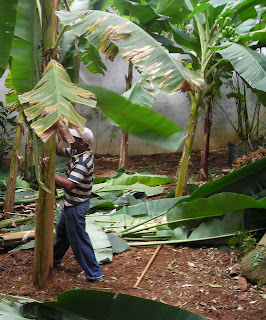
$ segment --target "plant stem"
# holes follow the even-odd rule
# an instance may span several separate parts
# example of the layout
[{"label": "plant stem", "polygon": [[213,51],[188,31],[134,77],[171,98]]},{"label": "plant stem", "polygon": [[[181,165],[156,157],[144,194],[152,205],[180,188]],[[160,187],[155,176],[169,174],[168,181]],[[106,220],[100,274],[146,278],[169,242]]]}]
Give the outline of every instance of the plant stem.
[{"label": "plant stem", "polygon": [[11,159],[9,178],[8,182],[7,187],[6,195],[3,208],[4,210],[4,217],[7,219],[9,216],[8,212],[13,212],[14,203],[15,195],[16,180],[18,168],[18,158],[21,141],[22,131],[22,112],[21,110],[18,117],[18,121],[16,129],[14,144],[12,152]]},{"label": "plant stem", "polygon": [[187,135],[185,139],[182,156],[179,166],[177,174],[178,179],[176,188],[175,193],[175,197],[183,196],[186,192],[186,189],[188,173],[190,156],[191,156],[192,149],[198,118],[200,110],[201,98],[201,92],[199,88],[195,94],[190,94],[191,100],[191,110],[189,120],[188,122]]}]

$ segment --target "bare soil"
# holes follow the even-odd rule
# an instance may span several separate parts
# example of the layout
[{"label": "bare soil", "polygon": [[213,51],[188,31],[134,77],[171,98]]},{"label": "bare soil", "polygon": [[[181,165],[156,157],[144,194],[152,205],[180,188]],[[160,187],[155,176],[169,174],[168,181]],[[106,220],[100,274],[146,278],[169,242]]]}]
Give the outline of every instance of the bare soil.
[{"label": "bare soil", "polygon": [[[77,274],[82,271],[75,260],[71,248],[64,257],[64,268],[54,270],[54,282],[48,289],[38,290],[32,285],[33,259],[33,250],[23,250],[9,254],[6,250],[0,250],[0,292],[9,295],[23,296],[39,300],[55,300],[58,294],[66,290],[79,288],[110,291],[128,294],[169,304],[186,309],[211,319],[242,320],[264,320],[266,316],[265,299],[266,287],[258,288],[254,285],[249,283],[241,287],[240,258],[236,252],[218,248],[163,245],[137,288],[133,287],[156,249],[156,246],[140,247],[133,247],[128,251],[116,255],[111,263],[102,266],[105,281],[98,283],[92,283],[78,279]],[[174,179],[181,154],[160,154],[149,156],[130,156],[128,168],[129,172],[148,172],[168,175]],[[106,176],[115,173],[118,166],[118,156],[95,156],[96,176]],[[210,159],[210,172],[213,178],[222,174],[222,169],[228,169],[226,149],[211,152]],[[191,161],[190,180],[197,183],[200,161],[200,152],[194,152]],[[165,187],[165,193],[175,186],[175,182]]]}]

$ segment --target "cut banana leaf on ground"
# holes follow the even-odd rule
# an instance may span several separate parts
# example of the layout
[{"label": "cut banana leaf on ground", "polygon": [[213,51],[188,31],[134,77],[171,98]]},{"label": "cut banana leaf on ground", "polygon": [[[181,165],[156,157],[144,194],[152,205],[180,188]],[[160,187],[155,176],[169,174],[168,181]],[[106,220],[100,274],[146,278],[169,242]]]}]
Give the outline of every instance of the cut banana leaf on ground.
[{"label": "cut banana leaf on ground", "polygon": [[[38,198],[38,191],[28,188],[24,189],[20,188],[15,190],[15,204],[25,204],[35,202]],[[0,207],[1,205],[2,207],[5,196],[3,193],[0,199]]]},{"label": "cut banana leaf on ground", "polygon": [[266,198],[257,201],[252,198],[245,195],[233,193],[226,192],[222,193],[216,194],[207,198],[200,198],[193,201],[179,203],[167,212],[167,219],[169,223],[169,227],[173,229],[181,225],[185,222],[194,220],[198,219],[211,218],[209,217],[219,216],[232,211],[237,211],[252,208],[262,209],[266,209]]},{"label": "cut banana leaf on ground", "polygon": [[117,211],[112,213],[112,215],[126,214],[134,217],[135,216],[154,216],[165,212],[165,213],[179,201],[185,197],[177,197],[175,198],[169,198],[157,200],[147,201],[146,202],[131,206],[121,208],[121,209]]},{"label": "cut banana leaf on ground", "polygon": [[163,187],[150,187],[140,183],[136,183],[131,185],[111,185],[107,182],[105,183],[97,184],[93,186],[92,191],[95,195],[96,194],[101,197],[106,195],[106,192],[116,192],[120,194],[120,195],[127,191],[133,190],[143,192],[149,197],[151,197],[162,193],[164,189]]},{"label": "cut banana leaf on ground", "polygon": [[181,320],[204,320],[205,318],[189,311],[162,303],[119,293],[118,295],[112,292],[97,291],[91,290],[78,289],[66,291],[58,295],[58,300],[51,302],[46,301],[42,302],[36,302],[26,303],[21,306],[20,311],[22,315],[26,319],[31,318],[46,319],[47,314],[49,314],[49,320],[64,319],[71,319],[110,320],[124,320],[126,315],[127,320],[145,319],[162,320],[174,319]]},{"label": "cut banana leaf on ground", "polygon": [[128,250],[129,248],[125,241],[123,239],[119,238],[114,235],[108,236],[103,230],[100,225],[96,223],[96,220],[104,221],[108,221],[109,217],[100,214],[93,214],[85,217],[86,224],[86,231],[88,232],[95,254],[97,260],[100,264],[107,263],[111,262],[113,258],[113,254],[122,252]]},{"label": "cut banana leaf on ground", "polygon": [[124,173],[117,178],[111,179],[107,182],[111,185],[132,185],[139,182],[139,183],[144,184],[148,186],[153,186],[164,185],[172,182],[172,180],[170,177],[162,175],[158,175],[141,173],[136,173],[131,175]]}]

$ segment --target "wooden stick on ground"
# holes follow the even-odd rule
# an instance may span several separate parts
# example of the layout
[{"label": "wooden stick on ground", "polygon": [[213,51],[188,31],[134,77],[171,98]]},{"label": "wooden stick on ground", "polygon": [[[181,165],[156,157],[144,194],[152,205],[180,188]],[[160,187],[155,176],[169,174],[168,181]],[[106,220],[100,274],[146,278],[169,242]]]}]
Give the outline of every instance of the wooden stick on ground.
[{"label": "wooden stick on ground", "polygon": [[153,255],[146,266],[141,275],[134,286],[134,288],[138,287],[139,284],[149,268],[155,258],[162,246],[163,245],[159,245],[156,249],[154,253],[153,254]]}]

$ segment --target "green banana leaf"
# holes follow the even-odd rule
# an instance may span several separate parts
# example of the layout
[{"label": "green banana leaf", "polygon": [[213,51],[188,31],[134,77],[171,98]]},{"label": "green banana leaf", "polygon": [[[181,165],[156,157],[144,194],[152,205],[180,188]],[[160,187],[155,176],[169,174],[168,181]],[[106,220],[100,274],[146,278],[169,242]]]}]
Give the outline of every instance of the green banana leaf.
[{"label": "green banana leaf", "polygon": [[179,226],[185,222],[192,220],[208,218],[225,214],[226,213],[251,208],[266,209],[266,198],[257,201],[252,198],[245,195],[240,194],[230,193],[225,192],[223,193],[216,194],[207,198],[199,198],[193,201],[187,202],[183,202],[178,204],[168,211],[167,215],[167,219],[169,223],[170,228],[174,229]]},{"label": "green banana leaf", "polygon": [[147,107],[132,103],[118,94],[104,88],[101,88],[89,85],[81,85],[81,87],[86,89],[95,94],[97,101],[97,105],[108,119],[129,133],[133,134],[142,139],[156,146],[172,151],[176,151],[181,145],[186,135],[182,132],[180,127],[171,120],[163,115],[157,113],[149,107]]},{"label": "green banana leaf", "polygon": [[65,119],[76,128],[83,128],[86,121],[74,108],[70,101],[83,104],[92,107],[96,104],[95,99],[93,94],[85,90],[78,87],[71,83],[68,75],[62,65],[51,59],[46,69],[42,78],[34,88],[29,92],[19,95],[19,99],[21,103],[29,103],[29,105],[24,111],[28,121],[34,120],[31,126],[39,137],[45,142],[53,135],[56,133],[68,142],[72,142],[73,138],[68,131]]},{"label": "green banana leaf", "polygon": [[266,92],[266,59],[265,55],[259,53],[245,46],[234,43],[228,47],[224,49],[218,51],[224,59],[228,60],[233,66],[235,70],[252,88]]},{"label": "green banana leaf", "polygon": [[18,3],[18,7],[15,33],[11,53],[12,57],[11,68],[11,72],[14,86],[18,94],[31,90],[41,77],[41,49],[38,50],[38,46],[41,41],[41,29],[39,15],[36,9],[36,5],[35,1],[21,0]]},{"label": "green banana leaf", "polygon": [[49,313],[49,320],[64,319],[70,319],[113,320],[124,320],[126,315],[126,320],[147,320],[145,319],[162,320],[166,319],[199,320],[207,319],[203,317],[186,310],[158,302],[123,294],[114,295],[116,293],[90,290],[77,289],[66,291],[58,295],[58,300],[53,302],[38,302],[26,303],[21,306],[21,312],[24,317],[38,317],[39,320],[46,319]]},{"label": "green banana leaf", "polygon": [[130,59],[133,64],[137,67],[140,72],[145,72],[149,74],[150,80],[160,88],[169,94],[172,94],[183,87],[186,82],[191,91],[193,86],[202,86],[203,82],[200,76],[185,67],[170,56],[154,39],[138,26],[128,20],[117,15],[100,11],[93,11],[89,10],[79,14],[60,11],[56,13],[64,25],[68,25],[72,24],[72,29],[79,37],[86,32],[88,42],[92,43],[96,48],[103,52],[111,59],[115,57],[119,51],[125,59]]},{"label": "green banana leaf", "polygon": [[124,207],[117,211],[112,213],[112,215],[116,215],[125,214],[133,217],[138,216],[155,216],[164,212],[166,212],[172,207],[181,199],[184,197],[177,197],[175,198],[170,198],[157,200],[149,201],[135,205],[131,206]]},{"label": "green banana leaf", "polygon": [[148,186],[154,186],[167,184],[172,182],[172,179],[166,176],[160,175],[146,174],[142,174],[136,173],[132,175],[129,175],[125,173],[124,173],[117,178],[116,178],[108,180],[109,185],[131,185],[138,182],[144,184]]},{"label": "green banana leaf", "polygon": [[98,195],[98,196],[102,197],[106,196],[106,192],[116,192],[121,195],[122,194],[126,191],[132,190],[137,191],[143,192],[149,197],[151,197],[159,194],[163,192],[164,187],[150,187],[140,183],[136,183],[131,185],[111,185],[107,182],[105,183],[98,184],[93,186],[92,191],[93,193]]},{"label": "green banana leaf", "polygon": [[14,33],[16,21],[17,8],[18,0],[12,0],[8,1],[4,0],[0,0],[0,44],[1,42],[0,51],[0,76],[1,78],[3,74],[7,67],[8,63],[9,56],[12,44]]},{"label": "green banana leaf", "polygon": [[6,320],[21,320],[28,319],[23,316],[22,316],[20,312],[16,306],[15,303],[8,300],[2,300],[2,298],[1,297],[0,307],[1,317]]},{"label": "green banana leaf", "polygon": [[214,194],[224,192],[232,192],[254,197],[266,188],[266,158],[263,158],[245,166],[219,179],[209,183],[203,185],[195,191],[192,194],[186,201],[190,201],[194,200],[198,198],[208,197]]},{"label": "green banana leaf", "polygon": [[85,217],[86,225],[86,230],[90,238],[94,251],[96,258],[99,264],[111,262],[113,257],[112,252],[112,247],[107,235],[94,221],[94,218],[90,216]]}]

